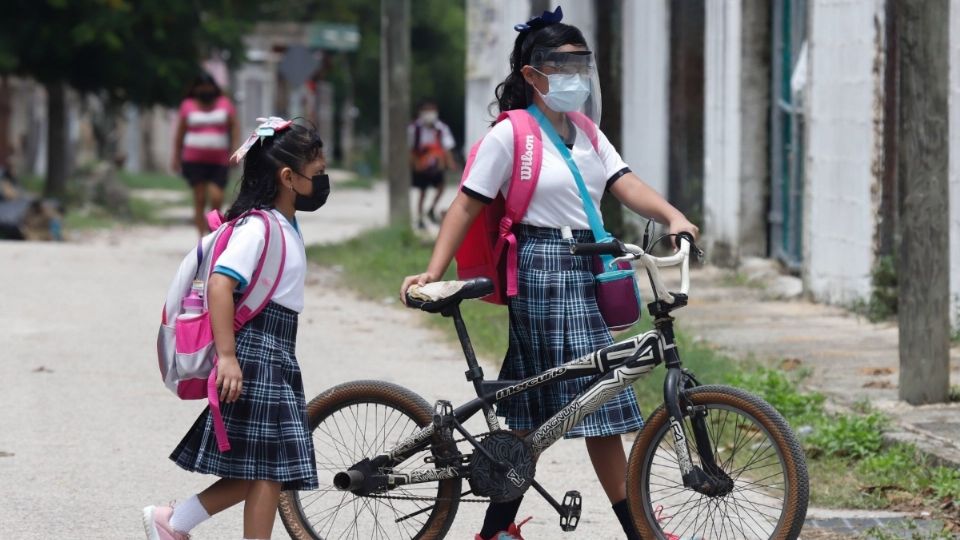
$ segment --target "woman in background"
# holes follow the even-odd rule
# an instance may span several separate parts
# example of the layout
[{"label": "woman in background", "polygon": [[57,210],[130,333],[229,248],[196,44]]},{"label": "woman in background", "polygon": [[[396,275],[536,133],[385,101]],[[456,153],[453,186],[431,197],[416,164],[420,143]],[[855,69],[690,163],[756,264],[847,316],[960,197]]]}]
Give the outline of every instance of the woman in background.
[{"label": "woman in background", "polygon": [[194,221],[200,236],[210,232],[204,217],[209,199],[209,208],[219,210],[223,203],[228,171],[230,151],[238,140],[238,124],[233,104],[222,92],[219,86],[210,74],[203,72],[192,81],[185,98],[180,105],[171,166],[174,172],[181,172],[193,191],[194,205]]}]

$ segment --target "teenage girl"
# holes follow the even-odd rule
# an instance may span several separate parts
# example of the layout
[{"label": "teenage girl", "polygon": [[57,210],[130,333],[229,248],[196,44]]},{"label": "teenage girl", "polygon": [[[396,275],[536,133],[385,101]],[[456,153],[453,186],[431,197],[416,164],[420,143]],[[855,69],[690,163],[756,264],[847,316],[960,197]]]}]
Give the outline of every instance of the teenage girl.
[{"label": "teenage girl", "polygon": [[225,187],[227,183],[230,151],[239,138],[239,129],[233,104],[223,93],[213,77],[204,71],[195,78],[179,108],[171,167],[174,173],[181,173],[193,191],[194,207],[194,223],[202,237],[207,231],[205,212],[208,200],[211,208],[219,210],[223,204]]},{"label": "teenage girl", "polygon": [[324,204],[329,191],[321,140],[314,130],[290,123],[250,146],[245,158],[239,196],[225,217],[234,220],[254,208],[269,209],[280,221],[287,257],[273,298],[261,313],[234,334],[234,296],[247,285],[262,253],[266,228],[259,218],[241,220],[216,265],[207,287],[209,309],[219,363],[217,380],[225,426],[232,449],[223,453],[218,450],[209,408],[202,413],[170,456],[183,469],[221,477],[208,488],[174,506],[147,507],[144,511],[144,524],[149,540],[186,540],[191,529],[211,516],[244,501],[244,539],[270,539],[281,490],[309,490],[319,488],[312,440],[307,421],[303,386],[295,351],[298,314],[304,309],[305,248],[295,218],[295,211],[314,211]]},{"label": "teenage girl", "polygon": [[[596,305],[591,258],[569,255],[570,241],[594,242],[572,172],[544,131],[542,167],[535,193],[523,221],[513,229],[519,243],[519,293],[509,301],[509,347],[500,372],[500,379],[524,379],[613,343],[613,339]],[[594,150],[588,136],[568,120],[566,113],[579,110],[596,89],[589,80],[593,66],[584,36],[577,28],[558,22],[562,15],[559,8],[516,27],[519,33],[510,61],[512,71],[495,93],[500,112],[537,106],[567,144],[597,208],[603,195],[608,193],[639,214],[669,225],[670,233],[688,232],[695,236],[699,229],[633,173],[603,134],[598,133],[598,150]],[[400,294],[404,298],[408,286],[435,281],[443,275],[476,215],[499,193],[507,194],[514,160],[513,128],[510,121],[496,123],[481,143],[464,185],[446,213],[426,272],[404,279]],[[567,433],[568,438],[583,437],[596,474],[628,538],[638,540],[626,507],[626,458],[620,435],[642,429],[642,417],[630,387]],[[518,395],[497,409],[512,430],[523,432],[543,423],[585,388],[587,379],[578,379]],[[478,540],[520,538],[515,520],[521,500],[490,504]],[[563,238],[562,227],[572,227],[572,239]]]}]

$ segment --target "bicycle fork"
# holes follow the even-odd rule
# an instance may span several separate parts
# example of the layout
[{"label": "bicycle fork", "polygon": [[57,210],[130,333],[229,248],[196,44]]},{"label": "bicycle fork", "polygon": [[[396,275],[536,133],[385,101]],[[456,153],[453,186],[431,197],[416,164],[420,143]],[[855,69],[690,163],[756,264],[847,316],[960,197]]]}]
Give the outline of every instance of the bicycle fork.
[{"label": "bicycle fork", "polygon": [[[682,393],[698,386],[696,379],[687,371],[682,368],[671,325],[664,325],[660,328],[661,334],[661,350],[668,372],[664,382],[664,403],[669,415],[669,420],[674,439],[674,446],[684,486],[707,496],[722,496],[732,491],[734,485],[732,480],[716,462],[706,423],[707,413],[703,406],[695,406],[684,399]],[[702,466],[694,465],[684,426],[684,405],[690,418],[696,451]]]}]

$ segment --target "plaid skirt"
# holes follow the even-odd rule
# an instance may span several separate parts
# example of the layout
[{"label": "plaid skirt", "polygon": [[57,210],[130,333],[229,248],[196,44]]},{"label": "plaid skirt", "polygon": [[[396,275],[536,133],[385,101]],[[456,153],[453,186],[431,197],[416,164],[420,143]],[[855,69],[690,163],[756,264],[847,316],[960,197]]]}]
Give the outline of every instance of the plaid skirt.
[{"label": "plaid skirt", "polygon": [[307,490],[319,488],[313,442],[307,419],[305,398],[300,370],[295,355],[295,347],[298,313],[272,302],[236,333],[237,358],[242,371],[243,386],[240,398],[232,403],[221,402],[221,411],[232,450],[221,453],[218,448],[209,409],[205,409],[170,456],[179,466],[189,471],[215,475],[224,478],[279,481],[283,490]]},{"label": "plaid skirt", "polygon": [[[572,242],[594,242],[591,231],[573,231],[574,240],[563,239],[559,230],[520,225],[515,230],[519,245],[518,254],[519,292],[509,302],[509,348],[499,375],[501,380],[516,380],[528,378],[611,344],[613,339],[596,304],[592,257],[570,256],[569,247]],[[528,430],[539,426],[586,389],[592,377],[584,377],[546,385],[500,402],[497,410],[513,430]],[[593,413],[587,416],[564,437],[568,438],[608,436],[641,430],[643,421],[632,387],[628,387]]]}]

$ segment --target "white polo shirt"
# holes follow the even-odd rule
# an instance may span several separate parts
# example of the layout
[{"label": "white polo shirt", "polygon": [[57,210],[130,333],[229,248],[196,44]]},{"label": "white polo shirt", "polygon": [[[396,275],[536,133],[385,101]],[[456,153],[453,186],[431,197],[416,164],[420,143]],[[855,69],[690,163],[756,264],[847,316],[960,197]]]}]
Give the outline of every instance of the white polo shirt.
[{"label": "white polo shirt", "polygon": [[[522,223],[539,227],[558,228],[569,226],[574,229],[590,229],[574,177],[566,162],[545,132],[541,128],[541,139],[543,147],[543,157],[541,170],[533,197]],[[505,120],[495,124],[482,141],[468,175],[463,184],[463,192],[487,203],[499,192],[507,196],[514,163],[513,127],[510,121]],[[576,136],[571,153],[581,173],[593,203],[599,208],[600,200],[609,184],[630,170],[617,151],[602,132],[598,131],[598,149],[594,150],[588,135],[576,127]]]},{"label": "white polo shirt", "polygon": [[[251,216],[236,226],[227,246],[216,263],[215,272],[229,276],[240,282],[240,290],[244,289],[251,279],[264,247],[266,228],[262,220]],[[306,267],[306,258],[303,240],[295,224],[291,224],[278,210],[272,208],[271,212],[279,219],[286,249],[286,255],[282,275],[271,299],[278,304],[299,313],[304,308],[304,287]]]}]

